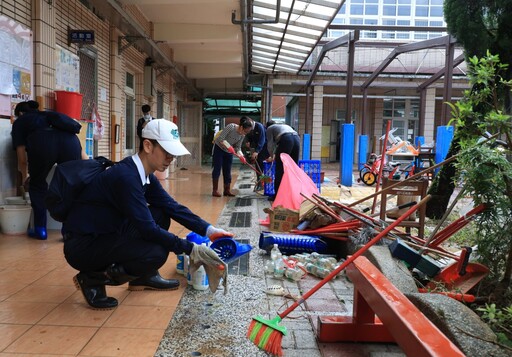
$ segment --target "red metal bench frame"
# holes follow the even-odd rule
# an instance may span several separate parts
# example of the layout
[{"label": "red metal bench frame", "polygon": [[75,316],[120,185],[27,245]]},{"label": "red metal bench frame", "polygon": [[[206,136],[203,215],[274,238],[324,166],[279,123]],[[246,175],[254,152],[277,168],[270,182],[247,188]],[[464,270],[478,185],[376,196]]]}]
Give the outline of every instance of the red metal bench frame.
[{"label": "red metal bench frame", "polygon": [[465,356],[439,329],[418,310],[406,296],[402,293],[366,258],[362,256],[346,267],[346,273],[354,285],[354,295],[353,316],[319,316],[318,321],[318,341],[323,342],[395,342],[400,346],[406,355],[418,357],[427,356],[451,357],[452,356]]}]

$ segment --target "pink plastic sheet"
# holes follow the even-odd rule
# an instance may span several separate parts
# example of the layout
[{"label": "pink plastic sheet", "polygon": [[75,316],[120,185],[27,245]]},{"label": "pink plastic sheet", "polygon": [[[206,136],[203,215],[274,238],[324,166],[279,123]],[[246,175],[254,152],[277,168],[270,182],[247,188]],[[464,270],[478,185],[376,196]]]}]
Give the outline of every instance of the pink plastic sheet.
[{"label": "pink plastic sheet", "polygon": [[[301,195],[301,193],[310,198],[314,194],[319,194],[318,188],[312,180],[293,160],[287,153],[281,153],[280,156],[283,163],[284,171],[283,177],[275,199],[272,205],[272,208],[279,206],[290,209],[299,210],[301,204],[304,199]],[[260,220],[260,224],[265,225],[269,225],[270,223],[268,215],[265,220]]]}]

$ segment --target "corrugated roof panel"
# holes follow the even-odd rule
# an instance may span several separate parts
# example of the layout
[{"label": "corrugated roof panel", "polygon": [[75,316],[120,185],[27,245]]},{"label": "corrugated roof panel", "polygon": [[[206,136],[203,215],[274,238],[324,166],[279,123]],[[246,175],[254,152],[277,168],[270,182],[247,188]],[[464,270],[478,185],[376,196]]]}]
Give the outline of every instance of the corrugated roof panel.
[{"label": "corrugated roof panel", "polygon": [[[289,73],[297,73],[309,56],[330,23],[336,15],[344,0],[283,0],[279,1],[273,0],[257,0],[252,2],[252,22],[250,27],[251,33],[251,71],[258,73],[272,73],[278,71],[283,71]],[[278,13],[277,23],[270,23],[276,19]],[[279,12],[276,3],[280,3]],[[269,23],[257,23],[265,20]]]}]

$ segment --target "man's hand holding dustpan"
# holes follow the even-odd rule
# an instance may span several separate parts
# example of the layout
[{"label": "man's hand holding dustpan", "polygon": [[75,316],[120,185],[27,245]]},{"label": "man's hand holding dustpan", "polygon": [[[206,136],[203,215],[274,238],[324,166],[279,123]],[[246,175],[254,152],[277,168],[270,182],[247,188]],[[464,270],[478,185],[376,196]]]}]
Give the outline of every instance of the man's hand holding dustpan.
[{"label": "man's hand holding dustpan", "polygon": [[210,292],[215,293],[216,292],[221,279],[223,280],[224,294],[227,294],[228,289],[227,284],[227,264],[221,260],[215,251],[205,245],[199,245],[195,244],[190,255],[190,263],[189,267],[191,276],[198,270],[201,265],[203,266],[208,277]]}]

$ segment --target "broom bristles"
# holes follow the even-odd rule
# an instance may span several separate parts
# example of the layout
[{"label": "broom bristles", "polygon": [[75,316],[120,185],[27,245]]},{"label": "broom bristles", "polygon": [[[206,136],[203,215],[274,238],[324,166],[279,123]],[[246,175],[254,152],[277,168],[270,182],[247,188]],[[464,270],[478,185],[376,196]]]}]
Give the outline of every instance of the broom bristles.
[{"label": "broom bristles", "polygon": [[282,338],[286,333],[286,328],[276,324],[281,320],[279,316],[273,320],[266,320],[259,316],[258,316],[253,319],[248,329],[247,337],[258,347],[266,352],[276,356],[283,356],[282,347]]}]

